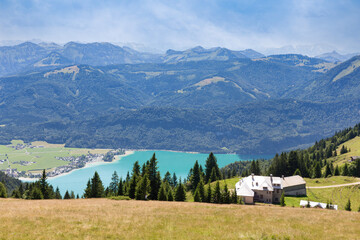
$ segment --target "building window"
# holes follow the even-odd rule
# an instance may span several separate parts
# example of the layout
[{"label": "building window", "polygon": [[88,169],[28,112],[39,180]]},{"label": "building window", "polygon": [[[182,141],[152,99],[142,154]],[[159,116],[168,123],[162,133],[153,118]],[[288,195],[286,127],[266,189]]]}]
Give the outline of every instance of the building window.
[{"label": "building window", "polygon": [[277,193],[279,193],[279,189],[277,189]]},{"label": "building window", "polygon": [[263,195],[260,195],[260,199],[263,199]]},{"label": "building window", "polygon": [[278,202],[278,198],[275,198],[275,202]]}]

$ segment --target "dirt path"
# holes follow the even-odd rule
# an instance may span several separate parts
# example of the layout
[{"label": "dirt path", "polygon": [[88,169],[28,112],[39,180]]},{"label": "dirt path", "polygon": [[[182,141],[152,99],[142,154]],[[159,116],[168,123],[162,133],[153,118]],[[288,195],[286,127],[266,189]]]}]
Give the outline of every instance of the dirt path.
[{"label": "dirt path", "polygon": [[347,186],[360,185],[360,182],[356,182],[352,183],[343,184],[335,185],[324,186],[312,187],[308,187],[306,188],[312,189],[316,189],[329,188],[342,187]]}]

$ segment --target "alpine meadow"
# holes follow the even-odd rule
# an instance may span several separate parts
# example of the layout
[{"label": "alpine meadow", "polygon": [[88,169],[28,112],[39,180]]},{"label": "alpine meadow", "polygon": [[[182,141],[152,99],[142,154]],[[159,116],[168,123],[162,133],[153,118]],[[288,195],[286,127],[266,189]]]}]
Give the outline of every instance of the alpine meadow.
[{"label": "alpine meadow", "polygon": [[360,68],[360,32],[350,27],[360,25],[360,4],[357,0],[341,1],[280,0],[276,1],[217,0],[211,1],[194,0],[72,1],[0,0],[0,239],[297,239],[358,239],[360,235]]}]

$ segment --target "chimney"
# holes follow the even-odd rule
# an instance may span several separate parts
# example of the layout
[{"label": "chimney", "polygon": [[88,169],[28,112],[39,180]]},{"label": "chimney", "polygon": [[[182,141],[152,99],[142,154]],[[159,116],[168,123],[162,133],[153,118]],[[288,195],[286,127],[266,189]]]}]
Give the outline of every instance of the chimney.
[{"label": "chimney", "polygon": [[283,180],[284,179],[284,175],[282,175]]},{"label": "chimney", "polygon": [[273,181],[273,176],[274,175],[270,174],[270,179],[272,183]]},{"label": "chimney", "polygon": [[254,180],[254,173],[252,173],[251,176],[252,176],[252,180]]}]

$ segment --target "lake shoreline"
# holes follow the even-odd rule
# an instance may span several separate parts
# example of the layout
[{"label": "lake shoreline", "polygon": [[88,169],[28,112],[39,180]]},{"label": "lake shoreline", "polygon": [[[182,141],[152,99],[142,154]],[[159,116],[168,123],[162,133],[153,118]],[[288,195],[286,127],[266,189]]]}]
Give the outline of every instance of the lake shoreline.
[{"label": "lake shoreline", "polygon": [[[48,177],[49,180],[54,179],[65,176],[75,171],[82,169],[100,165],[112,163],[116,162],[120,160],[124,157],[128,156],[135,153],[135,150],[125,150],[125,154],[121,155],[118,155],[117,159],[113,161],[109,162],[101,161],[95,161],[86,163],[84,167],[74,169],[68,172],[62,173],[52,177]],[[20,177],[19,180],[27,182],[30,182],[35,181],[40,179],[38,178],[26,178]]]}]

